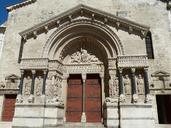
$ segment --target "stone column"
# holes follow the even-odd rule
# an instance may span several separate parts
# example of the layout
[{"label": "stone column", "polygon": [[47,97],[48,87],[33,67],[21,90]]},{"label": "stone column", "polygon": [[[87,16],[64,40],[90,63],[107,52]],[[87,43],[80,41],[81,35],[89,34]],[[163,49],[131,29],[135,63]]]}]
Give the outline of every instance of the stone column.
[{"label": "stone column", "polygon": [[136,85],[135,76],[135,68],[131,68],[131,84],[132,90],[131,88],[133,97],[133,102],[137,102],[138,98]]},{"label": "stone column", "polygon": [[43,82],[42,91],[42,95],[45,95],[46,87],[46,82],[47,74],[47,70],[44,70],[43,73],[44,74],[43,78]]},{"label": "stone column", "polygon": [[36,71],[34,70],[32,70],[32,77],[31,90],[31,95],[34,95],[34,90],[35,82],[35,78],[36,74],[35,76]]},{"label": "stone column", "polygon": [[23,101],[22,94],[23,88],[24,74],[24,70],[21,70],[21,77],[19,85],[19,92],[17,96],[16,101],[18,103],[22,103]]},{"label": "stone column", "polygon": [[23,87],[24,75],[24,70],[21,70],[21,77],[19,87],[19,95],[22,95]]},{"label": "stone column", "polygon": [[85,123],[86,121],[86,113],[85,115],[86,109],[86,91],[85,93],[86,89],[86,74],[82,74],[83,86],[83,111],[81,119],[81,122]]},{"label": "stone column", "polygon": [[31,90],[31,94],[28,99],[29,104],[30,103],[33,103],[34,101],[34,92],[35,80],[36,74],[35,76],[36,71],[34,70],[32,70],[32,77]]},{"label": "stone column", "polygon": [[[67,81],[69,77],[69,74],[64,74],[62,84],[62,88],[63,92],[62,90],[62,95],[64,99],[64,112],[66,112],[66,111],[67,105],[66,107],[67,101],[67,94],[68,96],[67,89],[68,85]],[[64,121],[66,122],[66,117],[64,117]]]},{"label": "stone column", "polygon": [[118,71],[119,75],[119,89],[120,101],[123,101],[124,99],[124,88],[123,77],[122,73],[123,69],[121,68],[119,68],[119,73]]},{"label": "stone column", "polygon": [[[102,107],[105,100],[105,95],[104,82],[104,76],[101,72],[100,76],[101,80],[101,86],[102,98]],[[102,108],[102,110],[103,110],[103,109]]]},{"label": "stone column", "polygon": [[148,68],[144,68],[144,81],[145,95],[145,102],[147,102],[151,100],[150,95],[149,96],[150,92],[149,86],[148,73]]},{"label": "stone column", "polygon": [[150,93],[149,86],[148,73],[148,68],[144,68],[144,80],[145,84],[144,82],[145,88],[145,93],[146,95]]}]

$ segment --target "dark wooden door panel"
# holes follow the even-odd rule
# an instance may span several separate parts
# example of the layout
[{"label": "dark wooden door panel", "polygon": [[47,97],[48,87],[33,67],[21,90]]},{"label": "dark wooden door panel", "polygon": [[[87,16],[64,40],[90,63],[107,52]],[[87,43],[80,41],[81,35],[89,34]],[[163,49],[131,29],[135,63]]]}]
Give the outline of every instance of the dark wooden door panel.
[{"label": "dark wooden door panel", "polygon": [[95,78],[97,79],[87,79],[86,82],[86,112],[87,122],[101,122],[101,115],[102,117],[101,112],[101,87],[99,79]]},{"label": "dark wooden door panel", "polygon": [[82,83],[81,78],[76,79],[76,78],[72,79],[69,79],[68,84],[67,100],[67,104],[66,117],[66,121],[69,122],[79,122],[81,121],[82,109]]},{"label": "dark wooden door panel", "polygon": [[3,107],[2,117],[2,121],[12,121],[14,114],[15,109],[16,95],[6,95],[4,100]]}]

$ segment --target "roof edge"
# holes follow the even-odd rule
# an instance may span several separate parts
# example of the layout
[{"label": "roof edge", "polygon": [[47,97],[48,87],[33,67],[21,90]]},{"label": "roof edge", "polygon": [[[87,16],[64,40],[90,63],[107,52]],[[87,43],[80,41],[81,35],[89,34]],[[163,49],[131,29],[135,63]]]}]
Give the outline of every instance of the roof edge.
[{"label": "roof edge", "polygon": [[[106,25],[109,20],[111,20],[114,22],[111,24],[115,24],[119,26],[118,27],[121,25],[125,25],[129,26],[130,34],[133,28],[137,29],[137,30],[142,32],[142,33],[144,36],[146,32],[150,30],[150,27],[149,27],[145,25],[140,24],[133,21],[131,21],[127,19],[119,17],[115,15],[110,14],[110,13],[93,8],[82,4],[80,4],[64,12],[45,21],[23,31],[19,33],[21,37],[35,32],[40,29],[45,28],[47,32],[48,30],[48,25],[52,23],[59,24],[60,20],[66,19],[67,20],[71,20],[74,13],[78,12],[83,13],[81,12],[87,11],[92,17],[91,19],[93,20],[94,13],[96,15],[102,16],[104,17],[104,21],[103,20],[101,21],[102,23],[103,21]],[[82,16],[85,14],[81,14]],[[105,21],[106,19],[107,21],[106,23]]]},{"label": "roof edge", "polygon": [[6,7],[7,11],[9,12],[14,10],[28,5],[36,2],[38,0],[26,0],[26,1],[13,5]]}]

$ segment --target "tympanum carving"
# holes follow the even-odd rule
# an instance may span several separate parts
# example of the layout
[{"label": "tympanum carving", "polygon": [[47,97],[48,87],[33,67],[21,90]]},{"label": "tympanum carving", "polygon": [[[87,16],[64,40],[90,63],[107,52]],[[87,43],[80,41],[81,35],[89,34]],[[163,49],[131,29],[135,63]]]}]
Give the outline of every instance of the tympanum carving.
[{"label": "tympanum carving", "polygon": [[71,60],[70,63],[87,63],[94,62],[98,62],[99,60],[95,55],[91,55],[91,54],[86,51],[88,50],[82,49],[80,50],[82,51],[78,51],[74,53],[70,56]]}]

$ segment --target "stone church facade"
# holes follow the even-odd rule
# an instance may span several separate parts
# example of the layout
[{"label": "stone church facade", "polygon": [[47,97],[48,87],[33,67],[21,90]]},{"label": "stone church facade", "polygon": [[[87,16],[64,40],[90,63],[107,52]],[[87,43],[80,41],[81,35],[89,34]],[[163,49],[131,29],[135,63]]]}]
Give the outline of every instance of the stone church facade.
[{"label": "stone church facade", "polygon": [[171,13],[169,9],[170,2],[164,3],[158,0],[91,0],[27,0],[18,4],[7,7],[9,15],[6,25],[5,36],[3,44],[0,67],[0,101],[2,105],[0,105],[0,127],[8,128],[30,128],[83,127],[134,128],[167,128],[171,127],[171,80],[170,76],[171,70]]}]

